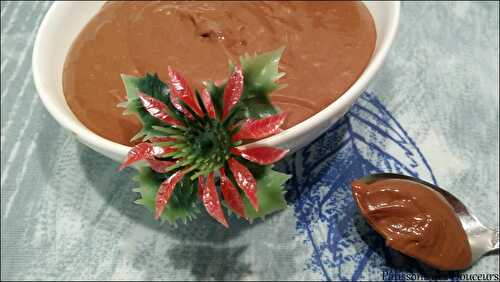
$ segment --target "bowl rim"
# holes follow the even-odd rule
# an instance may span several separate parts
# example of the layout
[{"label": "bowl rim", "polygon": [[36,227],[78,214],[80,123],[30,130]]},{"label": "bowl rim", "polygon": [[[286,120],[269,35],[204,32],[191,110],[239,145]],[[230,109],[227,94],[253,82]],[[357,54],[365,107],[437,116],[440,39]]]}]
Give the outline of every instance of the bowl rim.
[{"label": "bowl rim", "polygon": [[[349,108],[352,103],[361,95],[375,74],[382,65],[388,53],[396,35],[399,23],[400,11],[400,1],[388,1],[389,5],[388,10],[392,10],[392,17],[388,19],[385,40],[381,41],[375,56],[372,57],[370,62],[361,75],[339,98],[312,116],[288,129],[278,134],[246,145],[257,145],[275,146],[279,147],[282,144],[286,144],[306,133],[309,129],[329,120],[334,114],[339,112],[343,109]],[[120,156],[125,156],[131,147],[107,139],[98,135],[79,122],[74,120],[66,114],[54,100],[50,98],[50,94],[51,90],[44,84],[41,68],[40,56],[42,42],[48,31],[49,25],[59,6],[66,2],[54,2],[44,17],[42,22],[37,32],[34,44],[32,56],[32,68],[34,83],[40,98],[45,107],[58,123],[63,127],[76,134],[80,140],[96,149],[99,149]]]}]

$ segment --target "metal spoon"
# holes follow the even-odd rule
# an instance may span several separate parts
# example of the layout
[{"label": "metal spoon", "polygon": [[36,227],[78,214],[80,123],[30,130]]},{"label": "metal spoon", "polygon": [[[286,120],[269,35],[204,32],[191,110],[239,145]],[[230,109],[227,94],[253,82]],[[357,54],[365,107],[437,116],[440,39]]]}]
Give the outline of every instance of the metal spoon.
[{"label": "metal spoon", "polygon": [[387,179],[402,179],[412,181],[426,186],[441,194],[448,202],[452,207],[458,217],[467,236],[471,250],[472,258],[471,265],[484,255],[494,251],[498,251],[499,247],[499,232],[483,225],[466,207],[460,200],[447,191],[435,185],[413,177],[390,173],[380,173],[366,176],[358,180],[366,183],[370,183],[375,181]]}]

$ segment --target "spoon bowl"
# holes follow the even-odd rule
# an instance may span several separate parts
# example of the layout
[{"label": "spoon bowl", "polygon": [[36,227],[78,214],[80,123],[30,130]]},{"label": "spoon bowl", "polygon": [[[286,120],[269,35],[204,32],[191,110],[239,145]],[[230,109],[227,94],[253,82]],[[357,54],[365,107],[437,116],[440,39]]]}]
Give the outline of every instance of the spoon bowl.
[{"label": "spoon bowl", "polygon": [[441,194],[449,204],[450,204],[458,218],[467,236],[471,251],[472,258],[471,263],[472,264],[486,254],[494,251],[498,251],[499,247],[499,232],[485,226],[473,215],[461,201],[449,192],[431,183],[421,180],[417,178],[398,174],[388,173],[379,173],[366,176],[359,179],[359,181],[369,184],[377,181],[389,179],[400,179],[418,183]]}]

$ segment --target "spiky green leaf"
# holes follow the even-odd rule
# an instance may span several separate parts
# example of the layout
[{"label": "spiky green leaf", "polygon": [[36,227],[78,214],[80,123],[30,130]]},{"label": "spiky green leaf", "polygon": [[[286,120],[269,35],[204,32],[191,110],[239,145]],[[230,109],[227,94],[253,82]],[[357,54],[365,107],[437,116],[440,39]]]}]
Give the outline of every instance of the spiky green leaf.
[{"label": "spiky green leaf", "polygon": [[258,218],[264,218],[265,216],[277,211],[287,208],[287,203],[284,197],[284,185],[291,176],[271,169],[271,166],[266,166],[265,169],[255,176],[257,181],[257,196],[259,204],[259,212],[255,211],[250,202],[246,197],[243,197],[243,201],[245,205],[245,212],[249,220],[254,220]]},{"label": "spiky green leaf", "polygon": [[267,94],[278,89],[280,86],[276,81],[285,74],[278,71],[278,67],[281,56],[284,50],[284,46],[278,49],[273,51],[252,56],[248,54],[243,55],[240,59],[240,61],[243,71],[245,81],[244,83],[245,87],[250,91],[246,93],[248,99],[249,97]]}]

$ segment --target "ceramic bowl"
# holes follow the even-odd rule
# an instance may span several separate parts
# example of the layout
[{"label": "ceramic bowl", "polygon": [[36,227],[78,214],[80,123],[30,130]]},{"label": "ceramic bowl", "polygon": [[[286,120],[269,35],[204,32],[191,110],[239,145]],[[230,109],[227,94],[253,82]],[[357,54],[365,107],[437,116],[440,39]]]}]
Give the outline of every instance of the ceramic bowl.
[{"label": "ceramic bowl", "polygon": [[[63,94],[62,77],[64,61],[72,43],[88,21],[92,18],[104,3],[103,1],[71,1],[67,2],[55,2],[48,11],[38,31],[34,46],[32,61],[34,81],[40,97],[46,108],[60,125],[76,135],[81,142],[96,151],[116,161],[121,161],[127,153],[130,147],[111,141],[97,135],[87,128],[76,118],[67,105]],[[320,135],[347,112],[366,88],[374,76],[381,67],[392,44],[398,27],[400,8],[400,2],[368,1],[364,3],[368,8],[374,20],[377,33],[376,46],[370,63],[356,82],[337,100],[310,118],[288,129],[277,135],[261,140],[255,143],[286,148],[294,151],[308,144]]]}]

